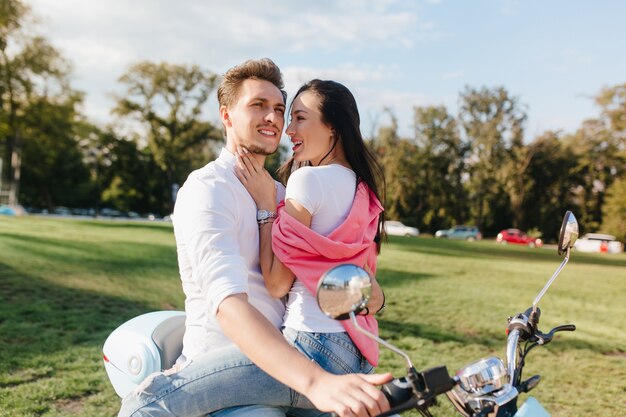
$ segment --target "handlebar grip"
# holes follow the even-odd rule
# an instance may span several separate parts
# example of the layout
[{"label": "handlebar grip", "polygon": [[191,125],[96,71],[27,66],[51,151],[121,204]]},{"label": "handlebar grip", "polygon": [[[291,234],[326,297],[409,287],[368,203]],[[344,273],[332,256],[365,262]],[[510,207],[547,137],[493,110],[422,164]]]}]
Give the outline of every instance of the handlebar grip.
[{"label": "handlebar grip", "polygon": [[392,409],[398,406],[407,402],[413,395],[411,383],[404,377],[401,378],[397,378],[387,383],[382,386],[382,391],[386,397]]}]

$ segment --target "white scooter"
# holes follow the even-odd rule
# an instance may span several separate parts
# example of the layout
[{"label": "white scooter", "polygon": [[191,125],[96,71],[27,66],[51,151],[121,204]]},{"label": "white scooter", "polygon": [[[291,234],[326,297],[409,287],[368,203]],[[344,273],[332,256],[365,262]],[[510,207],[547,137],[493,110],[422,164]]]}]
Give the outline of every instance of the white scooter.
[{"label": "white scooter", "polygon": [[[371,293],[371,281],[366,271],[354,265],[343,265],[330,270],[319,281],[317,297],[321,309],[328,315],[336,319],[350,319],[361,332],[405,358],[408,370],[406,377],[396,379],[382,388],[394,408],[379,417],[388,416],[410,409],[417,409],[421,414],[429,416],[428,407],[433,404],[436,397],[445,393],[461,415],[469,417],[478,417],[492,415],[498,417],[543,417],[549,415],[532,396],[518,409],[517,400],[519,394],[533,389],[539,383],[539,376],[534,376],[524,381],[521,380],[525,357],[532,348],[549,343],[557,331],[575,331],[574,325],[559,326],[544,335],[537,327],[541,315],[537,304],[569,259],[570,250],[578,236],[578,224],[572,213],[568,211],[563,221],[558,247],[559,254],[566,254],[565,259],[536,298],[531,308],[509,319],[507,347],[506,353],[507,365],[495,356],[480,360],[459,370],[454,377],[450,377],[445,366],[438,367],[419,372],[415,369],[408,355],[396,347],[359,327],[354,315],[365,307]],[[150,374],[171,368],[182,351],[185,313],[181,311],[157,311],[138,316],[123,324],[110,334],[103,347],[104,364],[110,380],[117,394],[122,397],[132,390]]]},{"label": "white scooter", "polygon": [[535,398],[529,397],[518,410],[517,400],[520,393],[528,392],[537,386],[540,379],[539,374],[522,381],[522,373],[526,356],[534,347],[550,343],[555,333],[561,331],[575,331],[575,325],[565,325],[556,327],[547,333],[542,333],[538,328],[540,313],[538,303],[569,259],[570,251],[578,236],[578,224],[573,214],[568,211],[565,215],[560,232],[558,255],[566,254],[564,260],[535,299],[532,306],[524,312],[509,318],[507,331],[506,366],[497,356],[482,359],[459,370],[454,377],[450,377],[445,365],[422,371],[417,371],[406,353],[387,342],[359,327],[355,315],[366,306],[371,293],[371,279],[366,271],[356,265],[341,265],[330,270],[321,278],[317,292],[317,299],[321,309],[329,316],[338,320],[351,319],[353,323],[362,333],[402,356],[407,364],[407,376],[395,379],[382,388],[393,408],[383,414],[378,417],[390,416],[413,408],[425,416],[430,416],[429,407],[433,405],[437,396],[445,394],[461,415],[468,417],[549,417],[548,413]]},{"label": "white scooter", "polygon": [[104,365],[110,381],[118,395],[123,398],[139,384],[150,374],[171,368],[182,351],[182,345],[185,328],[185,313],[181,311],[155,311],[138,316],[126,322],[113,331],[106,340],[103,349],[103,355]]}]

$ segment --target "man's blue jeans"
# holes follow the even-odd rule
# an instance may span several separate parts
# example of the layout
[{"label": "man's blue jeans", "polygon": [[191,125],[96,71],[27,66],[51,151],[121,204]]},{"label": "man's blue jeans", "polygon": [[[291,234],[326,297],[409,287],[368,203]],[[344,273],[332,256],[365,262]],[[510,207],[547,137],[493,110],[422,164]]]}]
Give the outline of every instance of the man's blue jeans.
[{"label": "man's blue jeans", "polygon": [[[183,368],[175,372],[162,372],[153,374],[123,399],[119,416],[209,416],[219,417],[244,415],[241,406],[252,405],[260,405],[272,407],[283,407],[278,410],[256,408],[248,415],[280,415],[286,411],[291,415],[311,417],[325,414],[315,410],[311,402],[304,396],[277,381],[259,368],[237,349],[229,347],[210,352],[193,359],[185,364]],[[315,361],[324,369],[335,374],[343,374],[351,372],[370,373],[373,369],[352,343],[346,333],[312,333],[300,332],[290,329],[284,329],[284,335],[289,342],[309,358]],[[224,410],[232,407],[237,407],[230,410]]]}]

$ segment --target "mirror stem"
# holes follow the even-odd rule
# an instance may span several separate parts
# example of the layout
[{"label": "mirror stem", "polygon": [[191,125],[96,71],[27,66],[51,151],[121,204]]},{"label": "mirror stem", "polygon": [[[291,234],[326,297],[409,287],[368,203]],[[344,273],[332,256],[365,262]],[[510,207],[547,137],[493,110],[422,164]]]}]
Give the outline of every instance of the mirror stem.
[{"label": "mirror stem", "polygon": [[361,327],[358,323],[354,312],[350,312],[349,315],[353,324],[359,332],[360,332],[396,353],[402,356],[406,360],[409,370],[414,368],[411,360],[409,356],[401,350],[370,332]]},{"label": "mirror stem", "polygon": [[565,257],[561,264],[541,291],[536,298],[533,303],[532,309],[532,314],[536,316],[537,307],[540,300],[553,282],[567,263],[569,259],[571,248],[568,247],[566,252]]}]

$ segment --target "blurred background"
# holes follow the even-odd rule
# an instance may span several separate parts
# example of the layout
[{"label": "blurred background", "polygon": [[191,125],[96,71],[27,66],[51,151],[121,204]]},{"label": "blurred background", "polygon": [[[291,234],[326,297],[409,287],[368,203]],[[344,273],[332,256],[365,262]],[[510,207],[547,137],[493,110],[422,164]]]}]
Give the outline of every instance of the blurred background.
[{"label": "blurred background", "polygon": [[[444,0],[318,1],[188,1],[151,0],[92,2],[76,0],[2,0],[0,12],[0,150],[1,166],[0,203],[5,214],[29,213],[156,219],[170,215],[177,190],[190,172],[212,160],[223,143],[215,95],[220,76],[230,67],[251,58],[270,57],[281,67],[290,99],[301,84],[313,78],[335,79],[352,90],[359,104],[363,133],[386,167],[388,216],[428,233],[460,224],[474,225],[486,236],[495,236],[501,229],[515,227],[548,241],[554,240],[565,208],[574,211],[586,233],[600,231],[626,239],[626,57],[618,46],[626,34],[626,4],[618,1],[591,2],[449,1]],[[285,145],[269,162],[268,169],[274,170],[291,152]]]}]

